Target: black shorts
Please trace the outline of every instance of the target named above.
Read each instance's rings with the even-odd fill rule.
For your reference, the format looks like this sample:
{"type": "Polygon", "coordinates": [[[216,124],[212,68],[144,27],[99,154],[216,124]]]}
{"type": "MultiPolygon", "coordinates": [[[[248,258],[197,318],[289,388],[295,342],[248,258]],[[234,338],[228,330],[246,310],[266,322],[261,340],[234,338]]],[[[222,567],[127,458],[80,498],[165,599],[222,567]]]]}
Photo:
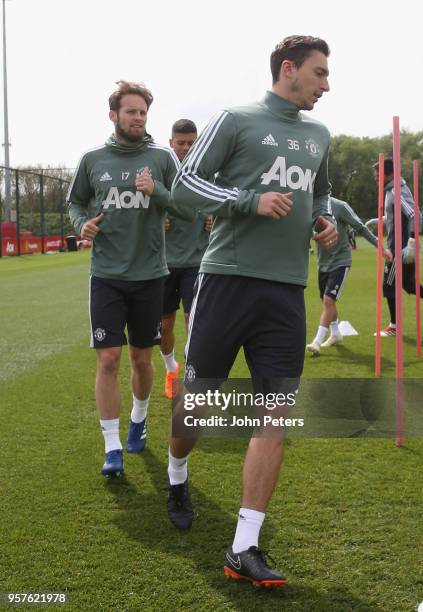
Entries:
{"type": "Polygon", "coordinates": [[[194,285],[200,267],[196,267],[180,268],[170,269],[170,274],[165,281],[163,307],[163,316],[165,317],[170,315],[177,311],[182,299],[183,308],[185,313],[189,313],[193,299],[194,293],[194,285]]]}
{"type": "Polygon", "coordinates": [[[341,266],[330,272],[319,272],[318,277],[320,296],[322,300],[324,295],[327,295],[336,301],[340,298],[347,277],[350,270],[350,266],[341,266]]]}
{"type": "Polygon", "coordinates": [[[127,325],[129,344],[138,348],[147,348],[160,343],[160,329],[163,295],[164,278],[142,281],[124,281],[94,277],[90,277],[90,306],[91,340],[90,346],[97,349],[123,346],[127,344],[125,329],[127,325]]]}
{"type": "MultiPolygon", "coordinates": [[[[396,270],[395,261],[390,263],[386,263],[384,269],[383,292],[384,297],[389,298],[395,298],[395,282],[396,270]]],[[[415,264],[406,264],[402,263],[402,285],[404,290],[409,294],[415,294],[415,264]]]]}
{"type": "Polygon", "coordinates": [[[282,379],[290,379],[289,385],[296,390],[303,369],[306,333],[306,320],[304,300],[304,287],[250,277],[208,274],[199,273],[197,280],[193,304],[191,309],[186,354],[185,384],[190,391],[205,388],[204,381],[208,381],[207,388],[217,388],[228,376],[240,348],[243,347],[245,356],[256,390],[265,387],[269,391],[280,391],[282,379]]]}

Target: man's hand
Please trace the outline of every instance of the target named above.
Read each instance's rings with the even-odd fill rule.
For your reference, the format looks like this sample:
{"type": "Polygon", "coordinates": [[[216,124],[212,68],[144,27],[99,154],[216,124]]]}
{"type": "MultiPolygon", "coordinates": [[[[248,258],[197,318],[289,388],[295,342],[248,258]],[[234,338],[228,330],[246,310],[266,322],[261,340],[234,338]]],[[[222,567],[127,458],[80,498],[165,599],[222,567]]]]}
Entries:
{"type": "Polygon", "coordinates": [[[390,249],[384,248],[382,252],[384,258],[387,262],[391,263],[393,260],[393,255],[390,249]]]}
{"type": "Polygon", "coordinates": [[[141,173],[136,175],[135,185],[137,190],[142,192],[146,195],[151,196],[154,190],[154,181],[151,175],[149,168],[145,167],[141,173]]]}
{"type": "Polygon", "coordinates": [[[282,194],[277,192],[268,192],[260,195],[257,211],[258,216],[259,215],[272,217],[274,219],[279,219],[289,214],[292,206],[292,192],[282,194]]]}
{"type": "Polygon", "coordinates": [[[80,234],[82,239],[87,240],[93,240],[99,232],[101,230],[98,226],[104,218],[104,213],[100,213],[95,217],[85,222],[82,227],[80,234]]]}
{"type": "Polygon", "coordinates": [[[213,217],[211,214],[207,214],[204,225],[204,230],[208,232],[211,232],[213,223],[213,217]]]}
{"type": "Polygon", "coordinates": [[[333,247],[337,243],[338,237],[338,233],[335,225],[323,216],[319,216],[315,224],[315,228],[318,233],[313,236],[313,240],[318,242],[324,247],[333,247]]]}
{"type": "Polygon", "coordinates": [[[169,217],[165,217],[164,224],[164,230],[167,231],[170,229],[171,225],[171,223],[169,217]]]}

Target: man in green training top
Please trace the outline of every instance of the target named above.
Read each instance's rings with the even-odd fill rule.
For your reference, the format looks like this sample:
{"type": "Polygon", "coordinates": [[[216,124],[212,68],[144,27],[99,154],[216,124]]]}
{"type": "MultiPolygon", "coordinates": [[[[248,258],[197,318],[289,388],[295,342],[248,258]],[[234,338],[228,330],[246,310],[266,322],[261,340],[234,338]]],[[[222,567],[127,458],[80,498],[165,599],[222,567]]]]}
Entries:
{"type": "MultiPolygon", "coordinates": [[[[378,240],[374,235],[361,221],[349,204],[332,197],[331,200],[332,212],[337,222],[338,238],[337,244],[331,249],[323,248],[318,244],[318,267],[319,273],[318,278],[320,294],[323,304],[323,308],[316,336],[311,343],[306,346],[307,350],[315,356],[319,356],[321,352],[321,347],[326,348],[342,342],[342,335],[338,326],[338,314],[336,304],[340,297],[351,266],[352,258],[351,251],[352,247],[350,242],[349,233],[350,228],[363,237],[371,244],[377,248],[378,240]],[[330,337],[324,341],[330,326],[330,337]]],[[[392,261],[392,255],[389,249],[383,249],[383,255],[387,261],[392,261]]]]}
{"type": "MultiPolygon", "coordinates": [[[[215,389],[227,378],[239,350],[243,348],[256,393],[297,390],[303,366],[305,346],[304,289],[307,277],[309,243],[313,226],[318,230],[316,240],[325,246],[336,243],[336,229],[330,208],[330,187],[327,168],[330,136],[327,128],[299,111],[311,110],[322,95],[329,90],[327,58],[330,50],[324,40],[306,36],[293,36],[283,40],[271,54],[272,88],[260,102],[224,111],[211,121],[193,146],[177,175],[172,190],[174,200],[215,215],[210,242],[202,261],[191,313],[186,355],[185,387],[190,394],[202,389],[206,379],[216,381],[215,389]]],[[[281,573],[270,568],[258,544],[259,533],[271,495],[276,485],[282,459],[283,427],[272,437],[253,437],[250,441],[244,463],[242,500],[235,537],[227,552],[224,571],[229,576],[248,580],[257,585],[282,585],[287,581],[281,573]]],[[[169,478],[168,515],[174,526],[183,529],[190,527],[194,515],[188,489],[187,458],[195,443],[194,437],[172,435],[170,439],[168,474],[169,478]]],[[[182,399],[174,409],[175,419],[185,413],[182,399]]]]}
{"type": "MultiPolygon", "coordinates": [[[[175,341],[174,330],[177,310],[181,301],[183,306],[186,330],[188,325],[188,319],[193,297],[195,280],[198,273],[201,260],[208,244],[211,226],[211,216],[198,213],[193,222],[187,222],[168,215],[165,223],[166,257],[170,273],[165,282],[161,331],[161,353],[166,369],[165,394],[170,400],[178,394],[178,381],[179,365],[175,359],[174,350],[175,341]]],[[[180,161],[184,159],[197,137],[197,128],[193,121],[186,119],[179,119],[172,127],[172,138],[168,142],[180,161]]]]}
{"type": "Polygon", "coordinates": [[[170,199],[170,188],[180,163],[169,149],[156,145],[145,129],[148,110],[153,100],[151,93],[143,84],[120,81],[117,89],[109,98],[109,117],[115,127],[115,131],[105,144],[84,154],[79,163],[68,192],[69,215],[76,231],[85,239],[93,241],[91,264],[90,295],[91,346],[97,350],[96,400],[105,443],[106,459],[102,469],[103,475],[120,474],[123,470],[122,446],[119,434],[120,392],[117,378],[122,350],[127,341],[124,331],[126,326],[128,331],[133,405],[126,447],[128,452],[142,452],[146,442],[146,415],[153,380],[152,347],[160,342],[160,325],[164,279],[168,272],[165,256],[164,239],[164,221],[166,209],[180,215],[170,199]],[[94,210],[88,205],[94,201],[94,210]]]}

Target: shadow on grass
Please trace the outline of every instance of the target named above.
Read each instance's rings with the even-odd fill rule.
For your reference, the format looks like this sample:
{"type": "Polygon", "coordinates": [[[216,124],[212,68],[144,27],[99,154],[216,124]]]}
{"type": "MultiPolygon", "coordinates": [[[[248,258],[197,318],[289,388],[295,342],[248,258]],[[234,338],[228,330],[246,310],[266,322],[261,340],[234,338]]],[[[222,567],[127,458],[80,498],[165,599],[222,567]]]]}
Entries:
{"type": "Polygon", "coordinates": [[[416,337],[414,336],[403,335],[403,341],[404,343],[412,346],[416,346],[416,337]]]}
{"type": "MultiPolygon", "coordinates": [[[[373,373],[375,369],[375,359],[374,354],[362,354],[352,351],[346,346],[341,344],[336,346],[336,350],[345,362],[350,362],[354,368],[358,365],[365,366],[369,371],[373,373]]],[[[395,364],[393,360],[382,356],[381,359],[381,365],[382,371],[389,367],[390,368],[395,368],[395,364]]]]}
{"type": "MultiPolygon", "coordinates": [[[[174,589],[178,596],[177,606],[181,605],[185,591],[187,595],[187,606],[200,604],[200,590],[195,603],[195,575],[188,576],[190,563],[194,566],[215,593],[224,597],[231,610],[306,610],[310,612],[334,612],[354,610],[365,612],[376,612],[377,608],[353,595],[342,585],[330,588],[326,592],[298,584],[292,579],[288,586],[278,590],[256,589],[244,581],[240,583],[226,579],[223,573],[223,563],[227,545],[232,541],[235,527],[235,516],[225,511],[210,497],[204,494],[203,490],[191,483],[191,494],[196,511],[196,517],[191,530],[184,532],[178,531],[169,523],[166,508],[167,486],[167,466],[146,448],[142,455],[142,460],[152,480],[155,492],[151,494],[151,487],[145,494],[126,478],[106,481],[106,488],[114,497],[120,511],[114,519],[118,527],[132,539],[140,544],[140,564],[148,561],[148,551],[153,550],[160,554],[172,557],[177,556],[181,558],[180,565],[170,559],[165,580],[169,580],[169,591],[174,589]]],[[[277,533],[278,524],[273,525],[269,515],[266,519],[268,532],[277,533]]],[[[280,555],[276,567],[283,569],[289,562],[280,555]]],[[[202,600],[205,605],[196,609],[212,610],[216,605],[202,600]]],[[[205,444],[203,449],[207,452],[209,444],[205,444]]],[[[166,566],[163,560],[163,571],[166,572],[166,566]]],[[[236,464],[235,469],[240,469],[241,465],[236,464]]],[[[289,542],[284,549],[289,551],[289,542]]]]}

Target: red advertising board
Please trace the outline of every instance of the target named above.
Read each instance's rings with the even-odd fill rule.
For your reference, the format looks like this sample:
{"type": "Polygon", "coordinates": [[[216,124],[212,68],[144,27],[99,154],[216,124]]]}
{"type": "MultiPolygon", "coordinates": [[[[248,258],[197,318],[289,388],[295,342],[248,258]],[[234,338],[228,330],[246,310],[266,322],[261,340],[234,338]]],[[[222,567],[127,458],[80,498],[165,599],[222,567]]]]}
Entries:
{"type": "MultiPolygon", "coordinates": [[[[26,236],[21,238],[20,243],[21,254],[42,253],[42,237],[26,236]]],[[[11,256],[18,255],[18,241],[14,238],[4,238],[2,241],[2,255],[6,256],[7,255],[11,256]]],[[[44,239],[44,251],[58,251],[62,246],[62,240],[61,236],[46,236],[44,239]]]]}

